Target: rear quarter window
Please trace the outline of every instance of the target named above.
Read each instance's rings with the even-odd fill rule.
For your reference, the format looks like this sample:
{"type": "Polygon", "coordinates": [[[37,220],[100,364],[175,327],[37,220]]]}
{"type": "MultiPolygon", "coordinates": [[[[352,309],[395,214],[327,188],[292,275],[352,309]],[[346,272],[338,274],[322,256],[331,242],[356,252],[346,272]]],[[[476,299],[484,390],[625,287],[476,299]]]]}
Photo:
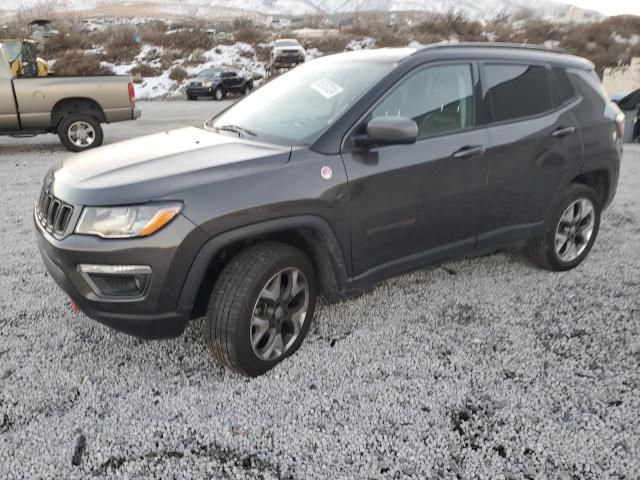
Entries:
{"type": "Polygon", "coordinates": [[[506,64],[485,64],[483,68],[485,83],[485,102],[490,104],[494,122],[500,122],[519,119],[541,114],[554,108],[550,85],[549,71],[545,66],[506,64]]]}
{"type": "Polygon", "coordinates": [[[572,84],[565,68],[558,67],[554,67],[552,70],[557,93],[558,95],[558,103],[562,105],[571,101],[575,96],[575,92],[572,84]]]}

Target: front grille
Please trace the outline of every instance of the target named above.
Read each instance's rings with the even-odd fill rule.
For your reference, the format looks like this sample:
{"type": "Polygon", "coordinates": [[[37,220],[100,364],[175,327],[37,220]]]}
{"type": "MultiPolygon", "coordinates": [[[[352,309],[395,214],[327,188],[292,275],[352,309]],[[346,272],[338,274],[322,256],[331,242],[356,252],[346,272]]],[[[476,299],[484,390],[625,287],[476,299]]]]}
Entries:
{"type": "Polygon", "coordinates": [[[51,233],[61,235],[65,233],[73,212],[73,207],[67,204],[55,197],[45,188],[43,188],[36,209],[36,214],[39,222],[45,229],[51,233]]]}

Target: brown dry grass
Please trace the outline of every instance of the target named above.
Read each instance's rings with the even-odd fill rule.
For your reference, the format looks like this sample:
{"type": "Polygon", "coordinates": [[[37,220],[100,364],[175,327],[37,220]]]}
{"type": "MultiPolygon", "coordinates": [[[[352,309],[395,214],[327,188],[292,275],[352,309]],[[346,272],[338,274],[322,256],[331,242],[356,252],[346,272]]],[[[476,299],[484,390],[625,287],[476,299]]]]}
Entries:
{"type": "Polygon", "coordinates": [[[159,76],[163,71],[158,68],[154,67],[148,64],[143,63],[138,65],[131,69],[130,73],[133,77],[134,81],[143,77],[155,77],[159,76]]]}
{"type": "Polygon", "coordinates": [[[113,75],[113,71],[107,67],[101,65],[100,60],[97,56],[86,54],[78,50],[70,50],[57,56],[53,71],[56,76],[77,76],[100,75],[113,75]]]}
{"type": "MultiPolygon", "coordinates": [[[[342,52],[350,40],[370,36],[374,38],[378,47],[404,46],[414,40],[424,44],[438,42],[454,37],[462,41],[485,41],[494,36],[496,41],[538,44],[554,40],[571,53],[586,57],[595,63],[600,73],[606,66],[627,62],[634,56],[640,55],[640,47],[617,43],[612,36],[617,33],[626,39],[640,32],[640,17],[628,16],[610,17],[599,23],[578,25],[556,25],[539,19],[532,15],[523,15],[517,23],[513,18],[500,17],[484,25],[454,11],[443,15],[425,14],[420,21],[411,25],[403,21],[391,27],[383,15],[360,15],[359,21],[339,34],[306,41],[308,48],[317,48],[325,54],[342,52]]],[[[101,32],[80,33],[61,23],[54,26],[63,33],[47,42],[42,54],[45,58],[60,60],[57,69],[72,72],[105,72],[99,65],[99,59],[115,63],[129,63],[140,53],[142,43],[163,47],[163,51],[150,52],[142,61],[159,65],[162,70],[174,68],[177,60],[186,59],[186,66],[203,62],[202,53],[224,43],[240,41],[253,45],[257,60],[268,62],[270,48],[266,44],[274,35],[253,26],[247,19],[239,18],[233,23],[233,35],[217,36],[207,33],[204,21],[184,21],[180,23],[185,30],[167,34],[167,24],[161,21],[152,21],[140,26],[121,28],[113,27],[101,32]],[[78,51],[103,46],[106,54],[99,56],[84,56],[78,51]],[[79,55],[80,60],[73,62],[74,55],[79,55]]]]}
{"type": "Polygon", "coordinates": [[[234,37],[236,41],[246,43],[253,45],[267,41],[267,36],[264,31],[254,27],[248,26],[242,26],[234,32],[234,37]]]}
{"type": "Polygon", "coordinates": [[[309,39],[308,44],[309,48],[317,48],[325,54],[330,54],[344,51],[351,38],[350,36],[344,35],[330,35],[328,36],[324,36],[318,39],[309,39]]]}
{"type": "Polygon", "coordinates": [[[188,73],[182,68],[178,66],[172,68],[169,74],[169,78],[174,81],[181,82],[188,78],[188,73]]]}

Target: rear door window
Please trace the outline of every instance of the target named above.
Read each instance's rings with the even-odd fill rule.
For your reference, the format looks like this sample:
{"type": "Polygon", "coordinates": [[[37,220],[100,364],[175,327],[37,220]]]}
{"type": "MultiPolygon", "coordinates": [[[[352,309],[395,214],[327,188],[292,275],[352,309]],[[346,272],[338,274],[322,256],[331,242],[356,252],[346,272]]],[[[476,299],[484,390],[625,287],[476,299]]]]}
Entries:
{"type": "Polygon", "coordinates": [[[510,121],[541,114],[554,108],[550,84],[549,71],[545,66],[505,64],[486,64],[483,66],[485,83],[485,96],[484,101],[490,104],[494,122],[510,121]]]}

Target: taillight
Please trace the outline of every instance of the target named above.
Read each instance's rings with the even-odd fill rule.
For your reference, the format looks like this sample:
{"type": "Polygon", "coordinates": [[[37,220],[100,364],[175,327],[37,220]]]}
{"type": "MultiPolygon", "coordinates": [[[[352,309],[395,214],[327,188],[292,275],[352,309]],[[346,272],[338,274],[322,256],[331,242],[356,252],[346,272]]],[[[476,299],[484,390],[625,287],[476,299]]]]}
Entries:
{"type": "Polygon", "coordinates": [[[625,114],[621,112],[620,112],[616,115],[615,120],[618,136],[619,140],[624,138],[624,134],[626,118],[625,114]]]}
{"type": "Polygon", "coordinates": [[[134,86],[132,81],[131,80],[128,84],[129,99],[131,104],[135,103],[135,91],[134,86]]]}

